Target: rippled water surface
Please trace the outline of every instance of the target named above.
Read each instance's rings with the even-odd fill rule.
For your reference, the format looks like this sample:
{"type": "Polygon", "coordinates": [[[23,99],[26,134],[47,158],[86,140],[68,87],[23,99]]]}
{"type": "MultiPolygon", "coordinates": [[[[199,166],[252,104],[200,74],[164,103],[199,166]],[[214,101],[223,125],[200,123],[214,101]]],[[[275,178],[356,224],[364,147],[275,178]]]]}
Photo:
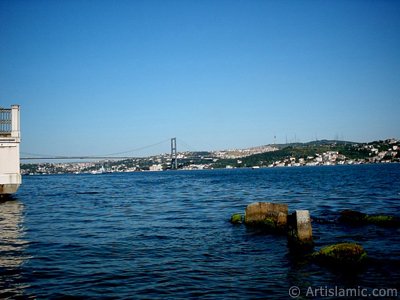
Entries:
{"type": "Polygon", "coordinates": [[[341,210],[350,208],[368,213],[384,213],[400,216],[400,164],[378,165],[240,170],[191,171],[89,175],[60,175],[23,177],[23,184],[14,199],[0,202],[0,298],[61,298],[65,297],[88,298],[152,299],[163,298],[173,299],[194,298],[216,299],[239,298],[247,299],[264,298],[272,299],[287,298],[289,286],[297,285],[304,291],[309,286],[326,286],[387,288],[400,286],[400,230],[395,228],[382,228],[374,226],[351,228],[335,223],[313,224],[316,249],[335,242],[354,241],[361,244],[376,263],[354,273],[328,269],[300,259],[288,252],[286,236],[265,235],[242,226],[233,226],[228,221],[232,213],[243,212],[246,205],[256,201],[265,201],[287,203],[290,211],[297,209],[309,209],[312,217],[335,220],[341,210]]]}

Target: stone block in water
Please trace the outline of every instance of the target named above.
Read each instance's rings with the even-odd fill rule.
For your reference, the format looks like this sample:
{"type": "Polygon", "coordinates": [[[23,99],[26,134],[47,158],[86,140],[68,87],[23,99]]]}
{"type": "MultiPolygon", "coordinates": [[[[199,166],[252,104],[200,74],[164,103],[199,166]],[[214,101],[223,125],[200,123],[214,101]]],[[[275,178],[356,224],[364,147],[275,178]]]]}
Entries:
{"type": "Polygon", "coordinates": [[[265,202],[256,202],[250,204],[246,207],[245,216],[245,224],[251,226],[255,226],[262,227],[269,230],[275,231],[281,231],[286,229],[287,225],[288,205],[284,204],[265,202]]]}

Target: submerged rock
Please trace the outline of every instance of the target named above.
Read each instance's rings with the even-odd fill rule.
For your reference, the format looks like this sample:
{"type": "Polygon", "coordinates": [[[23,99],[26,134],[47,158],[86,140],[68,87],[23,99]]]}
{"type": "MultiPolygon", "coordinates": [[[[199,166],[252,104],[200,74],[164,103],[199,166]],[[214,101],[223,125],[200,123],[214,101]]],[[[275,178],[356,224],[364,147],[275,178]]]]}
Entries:
{"type": "Polygon", "coordinates": [[[378,226],[389,227],[400,227],[400,220],[397,218],[392,216],[382,215],[367,215],[366,218],[366,222],[369,224],[374,224],[378,226]]]}
{"type": "Polygon", "coordinates": [[[340,213],[339,222],[357,226],[372,224],[379,226],[386,227],[400,227],[400,219],[393,216],[385,215],[367,215],[367,214],[352,210],[345,210],[340,213]]]}
{"type": "Polygon", "coordinates": [[[344,210],[340,213],[339,222],[341,222],[356,225],[362,225],[364,222],[366,216],[368,216],[364,213],[352,210],[344,210]]]}
{"type": "Polygon", "coordinates": [[[335,266],[353,266],[362,264],[367,258],[367,254],[361,245],[353,243],[341,243],[324,247],[320,251],[313,253],[312,257],[314,258],[316,262],[335,266]]]}
{"type": "Polygon", "coordinates": [[[233,224],[241,224],[243,223],[243,219],[244,219],[243,215],[239,213],[236,213],[231,216],[230,221],[233,224]]]}
{"type": "Polygon", "coordinates": [[[250,204],[246,207],[244,223],[249,226],[259,227],[266,230],[274,232],[280,232],[285,231],[287,227],[288,205],[284,204],[273,203],[265,202],[258,202],[250,204]]]}

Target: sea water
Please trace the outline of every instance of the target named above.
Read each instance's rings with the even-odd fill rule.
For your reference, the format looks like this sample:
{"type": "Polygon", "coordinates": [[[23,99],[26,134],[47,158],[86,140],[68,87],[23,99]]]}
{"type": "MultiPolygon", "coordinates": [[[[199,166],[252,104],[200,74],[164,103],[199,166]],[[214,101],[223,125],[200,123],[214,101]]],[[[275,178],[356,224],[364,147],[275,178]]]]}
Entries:
{"type": "Polygon", "coordinates": [[[19,299],[75,298],[92,299],[280,299],[289,297],[288,292],[292,286],[298,286],[304,297],[308,288],[324,287],[380,289],[400,287],[400,230],[396,228],[385,228],[374,226],[349,227],[335,222],[343,209],[352,209],[371,214],[379,213],[400,216],[400,164],[377,165],[221,170],[148,172],[87,175],[60,175],[26,176],[17,194],[11,199],[0,202],[0,298],[19,299]],[[354,272],[331,269],[298,257],[288,250],[286,236],[265,234],[255,230],[229,223],[230,214],[244,211],[246,205],[259,201],[287,203],[291,212],[297,209],[309,210],[312,218],[325,222],[312,222],[316,250],[333,243],[349,241],[361,244],[375,263],[354,272]]]}

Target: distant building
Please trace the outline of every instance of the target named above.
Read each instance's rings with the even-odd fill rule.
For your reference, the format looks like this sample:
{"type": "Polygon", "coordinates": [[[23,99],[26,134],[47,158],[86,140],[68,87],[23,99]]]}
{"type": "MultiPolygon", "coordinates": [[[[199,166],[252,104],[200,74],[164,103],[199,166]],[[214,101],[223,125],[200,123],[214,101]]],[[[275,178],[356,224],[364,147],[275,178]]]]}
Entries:
{"type": "Polygon", "coordinates": [[[151,171],[162,171],[163,169],[162,165],[160,164],[156,164],[149,167],[150,172],[151,171]]]}

